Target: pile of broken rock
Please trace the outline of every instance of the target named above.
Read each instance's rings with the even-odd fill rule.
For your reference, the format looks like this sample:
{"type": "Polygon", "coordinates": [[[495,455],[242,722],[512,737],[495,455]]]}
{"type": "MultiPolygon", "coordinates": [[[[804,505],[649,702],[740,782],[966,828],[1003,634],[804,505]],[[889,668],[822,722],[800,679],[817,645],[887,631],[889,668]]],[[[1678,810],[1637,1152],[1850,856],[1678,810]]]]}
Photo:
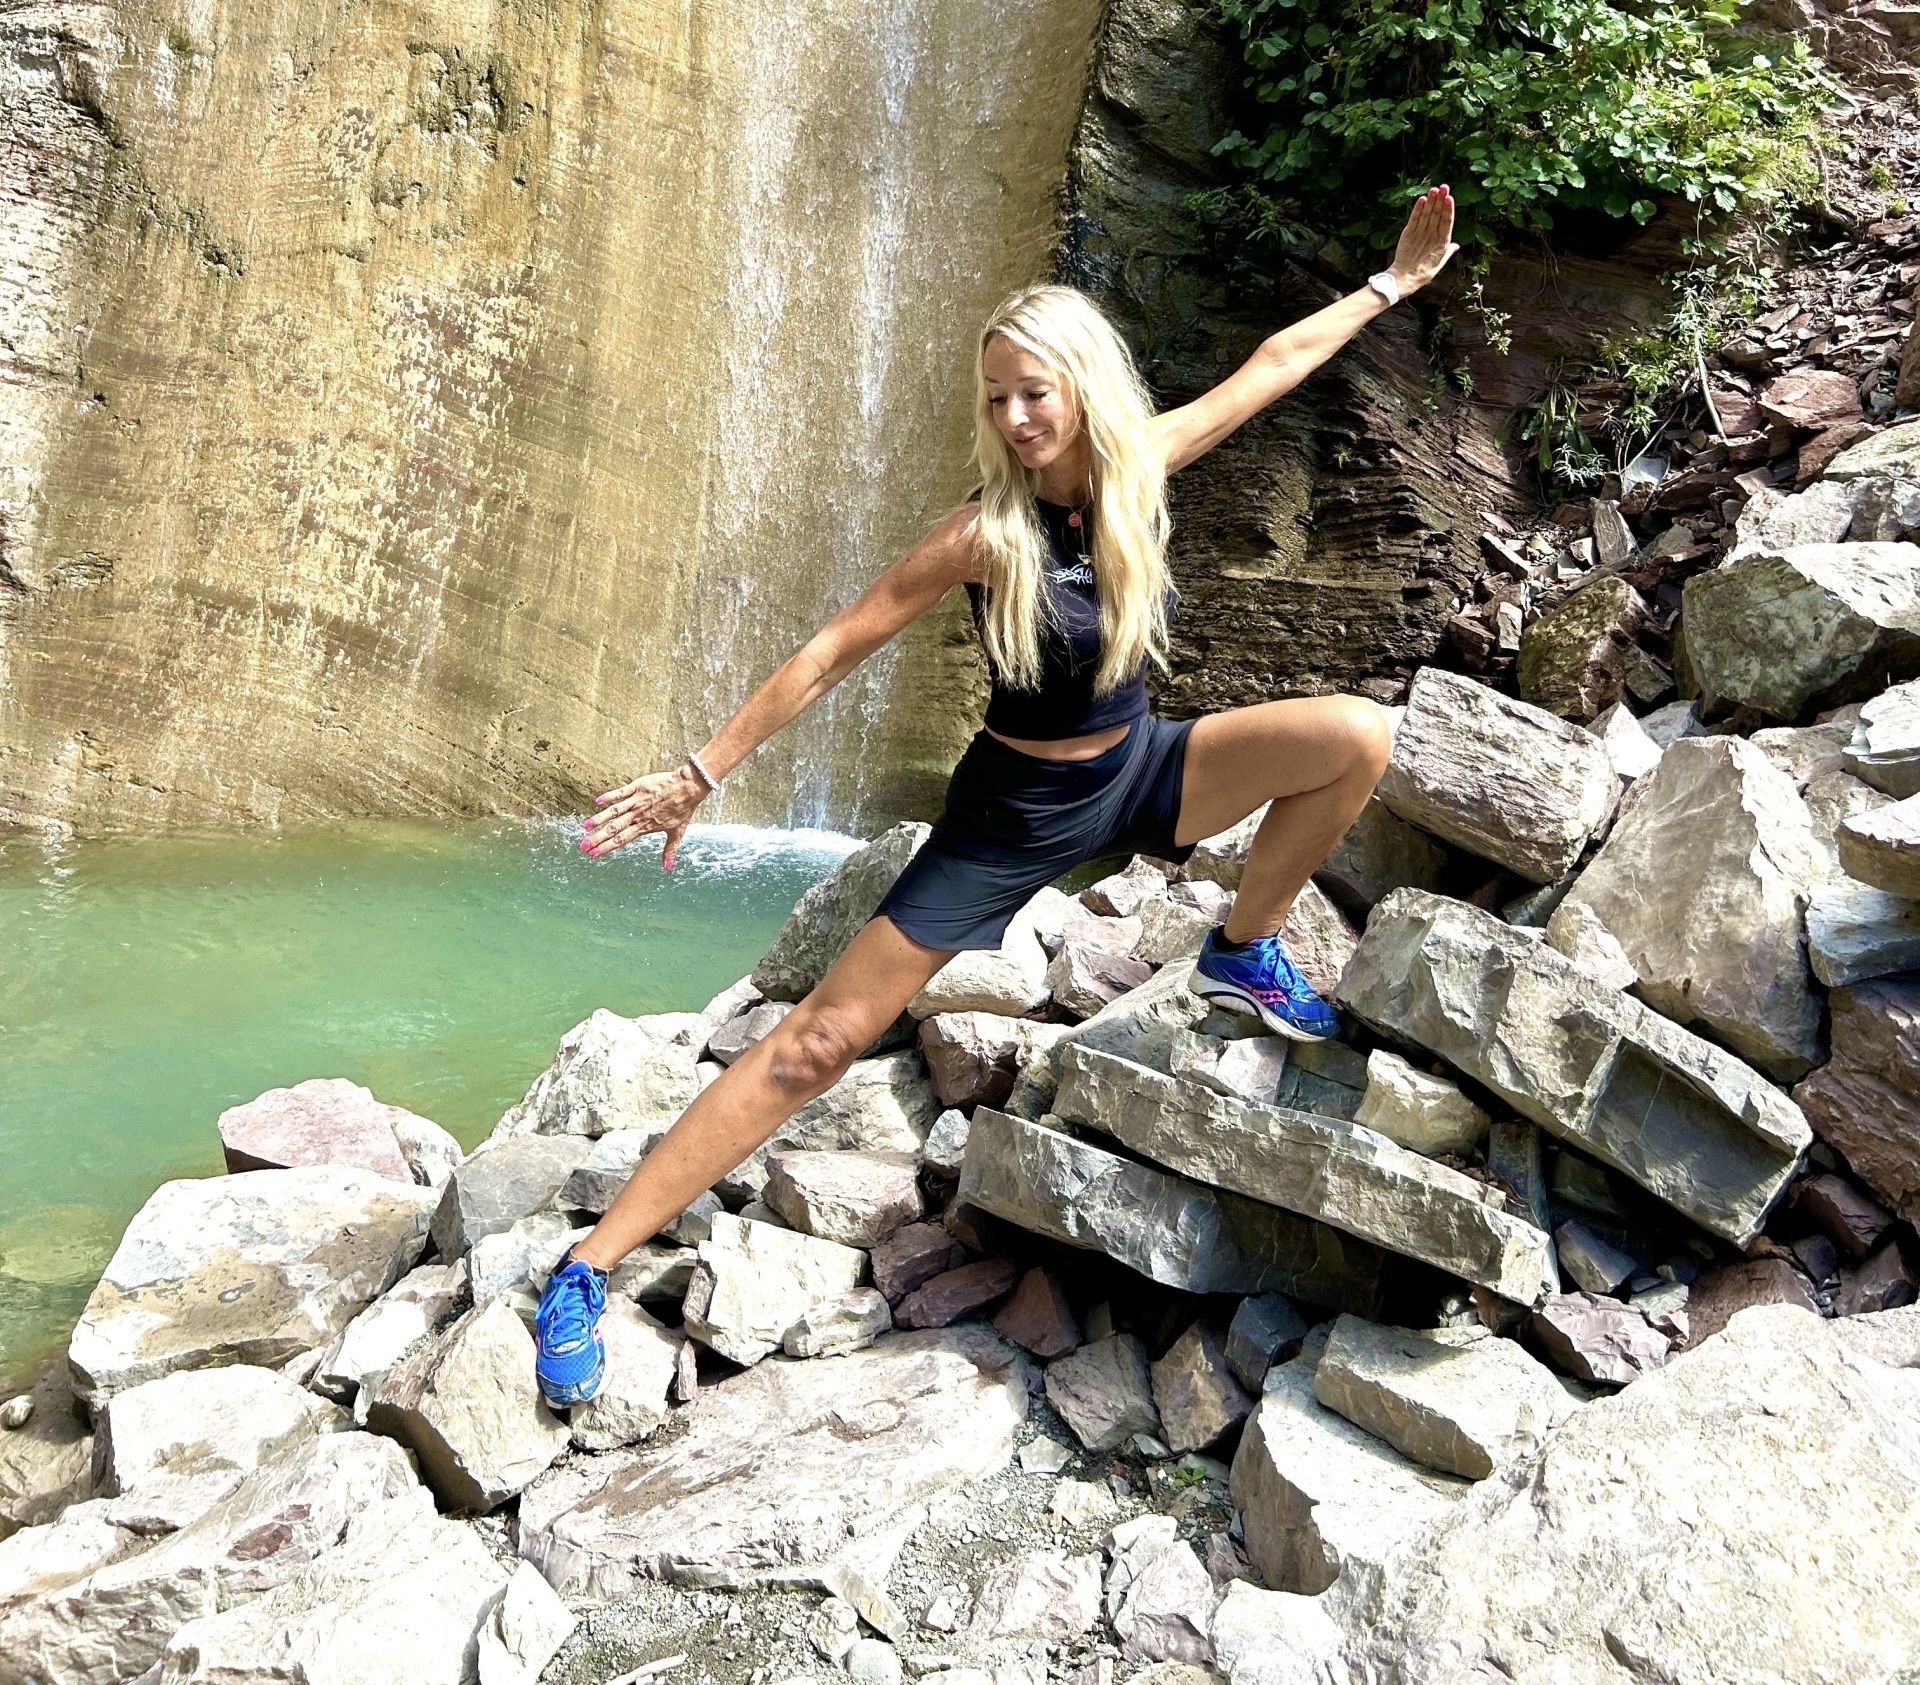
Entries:
{"type": "MultiPolygon", "coordinates": [[[[344,1083],[277,1091],[220,1119],[231,1175],[164,1185],[131,1224],[72,1337],[68,1374],[0,1415],[0,1680],[65,1684],[306,1678],[518,1681],[587,1679],[560,1652],[579,1619],[653,1589],[825,1595],[799,1629],[816,1676],[969,1685],[1223,1676],[1240,1685],[1319,1681],[1892,1679],[1919,1667],[1920,1321],[1912,1243],[1920,1184],[1920,548],[1897,542],[1777,542],[1780,504],[1726,563],[1688,584],[1682,633],[1693,701],[1579,724],[1454,673],[1417,675],[1378,794],[1293,909],[1289,944],[1350,1023],[1342,1041],[1292,1045],[1211,1010],[1186,987],[1192,956],[1231,898],[1258,818],[1202,845],[1181,869],[1138,858],[1075,894],[1043,890],[994,951],[957,957],[865,1058],[612,1277],[607,1390],[563,1421],[535,1396],[529,1323],[546,1268],[606,1204],[689,1099],[804,997],[922,840],[924,826],[895,826],[809,892],[754,973],[697,1012],[587,1019],[478,1151],[344,1083]],[[1009,1549],[928,1571],[925,1544],[964,1495],[1010,1477],[1049,1483],[1041,1535],[971,1527],[1009,1549]]],[[[1866,439],[1830,471],[1920,483],[1919,423],[1866,439]]]]}

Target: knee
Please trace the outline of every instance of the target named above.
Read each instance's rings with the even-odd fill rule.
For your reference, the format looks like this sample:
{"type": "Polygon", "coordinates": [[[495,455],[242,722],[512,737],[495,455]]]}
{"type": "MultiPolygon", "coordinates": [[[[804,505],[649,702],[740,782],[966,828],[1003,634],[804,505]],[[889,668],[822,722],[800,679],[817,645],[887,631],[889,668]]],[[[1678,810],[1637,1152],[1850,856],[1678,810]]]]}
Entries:
{"type": "Polygon", "coordinates": [[[1371,787],[1385,772],[1391,754],[1393,737],[1391,721],[1385,709],[1368,699],[1355,696],[1342,696],[1335,699],[1341,708],[1340,727],[1348,745],[1352,775],[1364,778],[1371,787]]]}
{"type": "Polygon", "coordinates": [[[768,1077],[796,1106],[826,1091],[841,1077],[861,1050],[854,1028],[840,1016],[830,1011],[809,1012],[804,1006],[790,1015],[770,1036],[768,1077]]]}

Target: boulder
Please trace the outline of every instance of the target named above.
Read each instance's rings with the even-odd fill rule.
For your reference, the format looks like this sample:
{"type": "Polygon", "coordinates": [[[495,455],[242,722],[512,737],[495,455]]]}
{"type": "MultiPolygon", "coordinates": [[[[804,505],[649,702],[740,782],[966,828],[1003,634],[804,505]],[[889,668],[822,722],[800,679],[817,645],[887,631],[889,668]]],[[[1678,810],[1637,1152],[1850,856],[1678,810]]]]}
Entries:
{"type": "Polygon", "coordinates": [[[1137,919],[1087,919],[1068,927],[1060,953],[1050,962],[1045,981],[1055,1004],[1079,1019],[1090,1017],[1119,996],[1150,980],[1154,967],[1132,957],[1131,950],[1139,935],[1137,919]],[[1076,931],[1094,923],[1135,927],[1125,949],[1114,949],[1077,937],[1076,931]]]}
{"type": "Polygon", "coordinates": [[[1843,771],[1836,770],[1818,775],[1810,781],[1803,795],[1819,852],[1823,879],[1847,875],[1841,863],[1838,834],[1841,826],[1851,819],[1892,805],[1891,799],[1843,771]]]}
{"type": "Polygon", "coordinates": [[[1432,1337],[1343,1315],[1334,1325],[1314,1376],[1314,1399],[1425,1467],[1479,1481],[1511,1462],[1532,1454],[1578,1406],[1554,1375],[1513,1341],[1485,1334],[1464,1341],[1432,1337]]]}
{"type": "Polygon", "coordinates": [[[418,1457],[423,1477],[449,1509],[475,1513],[491,1510],[521,1490],[567,1448],[570,1430],[547,1407],[535,1387],[535,1344],[522,1322],[502,1300],[464,1314],[431,1344],[420,1346],[383,1375],[372,1391],[367,1426],[408,1446],[418,1457]]]}
{"type": "Polygon", "coordinates": [[[1382,1251],[1330,1228],[1256,1201],[1218,1191],[1076,1140],[1057,1130],[982,1107],[975,1115],[960,1184],[961,1199],[1031,1231],[1103,1253],[1168,1286],[1195,1292],[1257,1292],[1279,1289],[1314,1302],[1365,1311],[1378,1305],[1386,1263],[1382,1251]]]}
{"type": "Polygon", "coordinates": [[[894,1325],[888,1301],[874,1288],[858,1288],[839,1297],[809,1307],[787,1331],[782,1346],[788,1358],[805,1358],[838,1355],[866,1348],[894,1325]]]}
{"type": "Polygon", "coordinates": [[[970,1109],[978,1104],[1002,1105],[1011,1091],[1017,1069],[1066,1034],[1068,1026],[1048,1024],[981,1011],[945,1012],[926,1018],[919,1026],[919,1045],[931,1073],[934,1091],[944,1106],[970,1109]]]}
{"type": "MultiPolygon", "coordinates": [[[[1920,539],[1920,481],[1911,467],[1906,473],[1891,475],[1870,475],[1846,482],[1854,493],[1853,517],[1846,536],[1857,541],[1894,541],[1920,539]]],[[[1909,335],[1909,355],[1920,375],[1920,341],[1909,335]]]]}
{"type": "Polygon", "coordinates": [[[1098,1554],[1070,1557],[1056,1549],[1023,1551],[991,1568],[975,1593],[973,1615],[968,1637],[977,1647],[1012,1641],[1065,1644],[1091,1630],[1100,1616],[1101,1564],[1098,1554]]]}
{"type": "Polygon", "coordinates": [[[312,1079],[290,1087],[276,1088],[221,1114],[217,1125],[229,1173],[319,1164],[356,1165],[394,1180],[432,1185],[463,1155],[456,1139],[431,1121],[378,1101],[368,1089],[342,1079],[312,1079]]]}
{"type": "Polygon", "coordinates": [[[872,1248],[871,1263],[874,1285],[890,1303],[897,1303],[925,1282],[965,1262],[965,1252],[945,1229],[934,1223],[912,1223],[894,1232],[872,1248]]]}
{"type": "Polygon", "coordinates": [[[1394,889],[1406,887],[1439,890],[1447,874],[1448,858],[1444,849],[1419,829],[1399,818],[1377,795],[1369,801],[1314,874],[1314,881],[1347,913],[1363,920],[1368,910],[1394,889]]]}
{"type": "Polygon", "coordinates": [[[1608,820],[1616,798],[1617,780],[1603,748],[1589,733],[1561,718],[1457,674],[1427,667],[1416,676],[1377,795],[1396,815],[1446,841],[1505,867],[1533,883],[1550,883],[1572,866],[1589,838],[1608,820]]]}
{"type": "Polygon", "coordinates": [[[1791,781],[1763,753],[1737,737],[1688,739],[1670,748],[1634,803],[1568,893],[1564,905],[1584,905],[1618,942],[1636,973],[1640,998],[1674,1021],[1701,1028],[1783,1082],[1802,1075],[1824,1057],[1823,1015],[1802,944],[1802,908],[1823,871],[1807,812],[1791,781]]]}
{"type": "Polygon", "coordinates": [[[903,1153],[777,1152],[769,1158],[769,1175],[762,1197],[796,1232],[855,1247],[870,1247],[923,1214],[925,1206],[918,1187],[916,1159],[903,1153]]]}
{"type": "Polygon", "coordinates": [[[865,1272],[866,1256],[852,1247],[723,1214],[714,1220],[712,1236],[697,1249],[700,1261],[684,1303],[686,1333],[736,1363],[753,1364],[782,1346],[787,1332],[809,1308],[840,1296],[858,1287],[865,1272]]]}
{"type": "Polygon", "coordinates": [[[1135,1335],[1117,1332],[1090,1343],[1047,1366],[1044,1379],[1048,1401],[1088,1451],[1112,1451],[1125,1444],[1137,1433],[1158,1433],[1160,1426],[1145,1350],[1135,1335]]]}
{"type": "Polygon", "coordinates": [[[929,836],[931,827],[919,822],[901,822],[850,855],[824,879],[809,888],[796,905],[775,941],[752,972],[752,983],[771,1001],[799,1001],[813,988],[859,929],[870,919],[893,882],[929,836]]]}
{"type": "Polygon", "coordinates": [[[728,1067],[762,1040],[793,1010],[793,1003],[785,1001],[761,1002],[747,1012],[728,1020],[712,1033],[705,1049],[707,1056],[728,1067]]]}
{"type": "Polygon", "coordinates": [[[918,1152],[941,1105],[916,1053],[910,1050],[856,1061],[831,1089],[800,1107],[775,1133],[762,1153],[787,1148],[812,1150],[918,1152]]]}
{"type": "Polygon", "coordinates": [[[1661,1367],[1671,1346],[1668,1337],[1652,1327],[1641,1312],[1614,1299],[1578,1292],[1551,1296],[1532,1311],[1528,1326],[1536,1344],[1558,1368],[1582,1383],[1621,1387],[1661,1367]]]}
{"type": "Polygon", "coordinates": [[[1852,741],[1860,710],[1856,703],[1833,711],[1809,727],[1771,727],[1752,733],[1749,741],[1789,776],[1802,791],[1816,779],[1842,769],[1846,747],[1852,741]]]}
{"type": "Polygon", "coordinates": [[[1042,1359],[1049,1360],[1065,1356],[1081,1343],[1082,1331],[1060,1286],[1044,1268],[1033,1268],[1023,1275],[1016,1290],[994,1318],[994,1327],[1001,1337],[1042,1359]]]}
{"type": "Polygon", "coordinates": [[[1343,1595],[1377,1583],[1403,1561],[1410,1548],[1471,1489],[1466,1481],[1431,1472],[1315,1400],[1313,1378],[1319,1355],[1316,1340],[1299,1356],[1269,1372],[1261,1399],[1245,1427],[1232,1467],[1231,1492],[1242,1519],[1247,1555],[1268,1587],[1313,1596],[1346,1579],[1343,1595]]]}
{"type": "Polygon", "coordinates": [[[1209,881],[1172,884],[1167,892],[1143,903],[1137,916],[1143,931],[1133,951],[1133,957],[1156,967],[1178,960],[1191,961],[1199,952],[1208,934],[1223,921],[1234,897],[1209,881]]]}
{"type": "Polygon", "coordinates": [[[1843,753],[1844,769],[1876,789],[1898,799],[1920,795],[1920,681],[1895,686],[1863,705],[1843,753]]]}
{"type": "Polygon", "coordinates": [[[1703,1226],[1740,1246],[1752,1238],[1796,1168],[1811,1134],[1796,1105],[1740,1060],[1666,1020],[1634,998],[1600,984],[1559,953],[1471,906],[1415,891],[1400,891],[1377,908],[1339,991],[1340,1002],[1374,1029],[1437,1054],[1530,1120],[1622,1172],[1703,1226]]]}
{"type": "Polygon", "coordinates": [[[452,1173],[443,1187],[432,1219],[431,1234],[435,1252],[447,1263],[459,1259],[483,1237],[505,1232],[528,1215],[554,1207],[574,1171],[594,1151],[594,1143],[577,1135],[541,1135],[499,1139],[481,1148],[452,1173]]]}
{"type": "Polygon", "coordinates": [[[1196,1451],[1214,1445],[1251,1412],[1254,1403],[1233,1376],[1221,1335],[1204,1323],[1196,1322],[1150,1368],[1152,1391],[1162,1424],[1160,1436],[1174,1452],[1196,1451]]]}
{"type": "Polygon", "coordinates": [[[1308,1328],[1292,1305],[1279,1294],[1265,1294],[1245,1297],[1235,1311],[1227,1333],[1225,1351],[1229,1368],[1246,1390],[1257,1398],[1262,1390],[1266,1374],[1273,1365],[1298,1354],[1308,1328]]]}
{"type": "Polygon", "coordinates": [[[1808,712],[1873,695],[1890,681],[1920,675],[1920,546],[1898,543],[1797,544],[1772,553],[1759,552],[1688,579],[1682,591],[1686,649],[1706,705],[1745,705],[1789,724],[1808,712]]]}
{"type": "MultiPolygon", "coordinates": [[[[1110,1617],[1124,1657],[1135,1663],[1201,1664],[1212,1660],[1211,1634],[1213,1613],[1218,1596],[1212,1580],[1190,1544],[1175,1539],[1132,1571],[1110,1617]]],[[[1151,1685],[1207,1685],[1213,1676],[1190,1664],[1185,1671],[1195,1677],[1191,1682],[1170,1677],[1172,1668],[1149,1668],[1132,1676],[1151,1685]]]]}
{"type": "Polygon", "coordinates": [[[933,1277],[902,1299],[893,1312],[896,1323],[907,1328],[942,1328],[1005,1297],[1020,1279],[1020,1266],[1008,1258],[989,1258],[966,1264],[933,1277]]]}
{"type": "Polygon", "coordinates": [[[578,1622],[530,1562],[519,1562],[479,1631],[479,1685],[534,1685],[578,1622]]]}
{"type": "Polygon", "coordinates": [[[1624,687],[1626,655],[1653,620],[1638,592],[1620,578],[1603,578],[1574,592],[1557,606],[1539,615],[1526,626],[1519,646],[1517,672],[1520,694],[1525,700],[1569,720],[1584,723],[1619,702],[1624,687]]]}
{"type": "Polygon", "coordinates": [[[685,1337],[664,1327],[632,1301],[610,1295],[599,1326],[606,1353],[605,1375],[600,1391],[589,1401],[568,1411],[570,1442],[577,1450],[607,1452],[646,1439],[666,1421],[669,1393],[676,1379],[685,1337]]]}
{"type": "Polygon", "coordinates": [[[1228,1584],[1214,1614],[1212,1637],[1216,1668],[1234,1685],[1321,1685],[1330,1675],[1323,1669],[1338,1662],[1347,1636],[1330,1611],[1331,1599],[1265,1590],[1244,1577],[1228,1584]]]}
{"type": "Polygon", "coordinates": [[[1099,880],[1082,893],[1081,900],[1085,906],[1096,914],[1122,918],[1137,915],[1144,903],[1164,893],[1168,880],[1164,867],[1144,857],[1135,856],[1123,871],[1099,880]]]}
{"type": "Polygon", "coordinates": [[[1883,1202],[1910,1223],[1920,1219],[1920,980],[1899,976],[1834,990],[1831,997],[1833,1050],[1830,1062],[1798,1085],[1794,1095],[1819,1135],[1842,1155],[1855,1175],[1883,1202]]]}
{"type": "Polygon", "coordinates": [[[1910,1429],[1920,1406],[1920,1375],[1848,1355],[1834,1324],[1782,1308],[1743,1312],[1723,1335],[1616,1396],[1589,1404],[1555,1432],[1535,1458],[1481,1484],[1427,1535],[1383,1599],[1347,1617],[1351,1676],[1358,1679],[1853,1680],[1897,1677],[1920,1662],[1910,1608],[1920,1589],[1920,1450],[1910,1429]]]}
{"type": "Polygon", "coordinates": [[[710,1028],[698,1013],[673,1013],[626,1019],[602,1008],[562,1036],[553,1063],[535,1079],[524,1098],[501,1118],[489,1140],[494,1141],[528,1135],[600,1136],[618,1130],[646,1130],[662,1135],[703,1086],[696,1066],[710,1028]]]}
{"type": "Polygon", "coordinates": [[[72,1335],[67,1357],[76,1390],[95,1411],[115,1392],[179,1369],[247,1363],[270,1368],[331,1341],[357,1313],[413,1266],[423,1251],[433,1190],[348,1167],[310,1166],[166,1183],[153,1193],[128,1225],[72,1335]]]}
{"type": "Polygon", "coordinates": [[[1043,923],[1058,927],[1065,922],[1052,897],[1059,893],[1045,889],[1012,917],[999,948],[967,950],[955,954],[908,1003],[909,1015],[919,1021],[941,1013],[980,1012],[1020,1016],[1046,1004],[1049,956],[1039,934],[1043,923]]]}
{"type": "Polygon", "coordinates": [[[1908,899],[1920,899],[1920,795],[1844,819],[1836,831],[1837,852],[1843,869],[1852,877],[1888,893],[1908,899]]]}
{"type": "Polygon", "coordinates": [[[820,1582],[848,1550],[883,1533],[916,1504],[999,1471],[1011,1461],[1014,1433],[1026,1415],[1027,1393],[1014,1353],[981,1329],[967,1328],[883,1336],[861,1352],[800,1362],[770,1361],[702,1390],[685,1431],[660,1448],[643,1448],[553,1470],[521,1495],[520,1550],[567,1600],[629,1597],[649,1578],[712,1586],[820,1582]]]}
{"type": "Polygon", "coordinates": [[[1846,448],[1829,463],[1826,472],[1828,478],[1841,480],[1883,475],[1911,479],[1920,478],[1920,422],[1909,422],[1884,429],[1846,448]]]}
{"type": "Polygon", "coordinates": [[[1778,554],[1784,549],[1798,545],[1836,543],[1848,538],[1859,492],[1853,482],[1829,479],[1817,481],[1800,493],[1784,493],[1768,487],[1750,497],[1736,520],[1732,545],[1721,565],[1755,554],[1778,554]]]}
{"type": "Polygon", "coordinates": [[[1056,1107],[1061,1118],[1098,1125],[1134,1151],[1185,1176],[1296,1212],[1383,1247],[1421,1259],[1522,1303],[1531,1303],[1549,1288],[1547,1244],[1537,1229],[1488,1203],[1486,1185],[1342,1120],[1239,1100],[1084,1047],[1069,1046],[1056,1107]]]}
{"type": "Polygon", "coordinates": [[[1379,1048],[1367,1057],[1367,1087],[1353,1121],[1412,1151],[1430,1156],[1470,1152],[1485,1135],[1490,1123],[1487,1113],[1464,1095],[1455,1083],[1420,1071],[1398,1055],[1379,1048]]]}
{"type": "Polygon", "coordinates": [[[466,1260],[452,1265],[423,1266],[412,1271],[352,1320],[320,1359],[308,1383],[313,1390],[340,1403],[351,1403],[357,1391],[378,1377],[416,1345],[441,1332],[469,1306],[469,1272],[466,1260]]]}
{"type": "Polygon", "coordinates": [[[957,1177],[963,1161],[971,1124],[970,1115],[956,1108],[950,1108],[941,1112],[930,1128],[922,1153],[922,1162],[926,1168],[946,1177],[957,1177]]]}
{"type": "Polygon", "coordinates": [[[1814,885],[1806,910],[1805,923],[1811,970],[1821,983],[1832,990],[1905,971],[1920,971],[1920,899],[1905,899],[1845,878],[1814,885]]]}
{"type": "Polygon", "coordinates": [[[1357,932],[1329,897],[1310,879],[1300,890],[1279,933],[1291,958],[1316,991],[1330,996],[1359,941],[1357,932]]]}
{"type": "Polygon", "coordinates": [[[1662,750],[1624,703],[1616,703],[1599,714],[1588,728],[1600,743],[1622,784],[1629,784],[1653,771],[1658,765],[1662,750]]]}
{"type": "Polygon", "coordinates": [[[1893,1218],[1884,1208],[1843,1177],[1831,1173],[1810,1177],[1796,1186],[1792,1208],[1798,1216],[1814,1224],[1848,1258],[1857,1262],[1867,1256],[1883,1237],[1893,1218]]]}
{"type": "Polygon", "coordinates": [[[1267,813],[1269,804],[1264,803],[1236,824],[1198,842],[1178,874],[1187,881],[1209,881],[1229,891],[1238,890],[1254,838],[1267,813]]]}

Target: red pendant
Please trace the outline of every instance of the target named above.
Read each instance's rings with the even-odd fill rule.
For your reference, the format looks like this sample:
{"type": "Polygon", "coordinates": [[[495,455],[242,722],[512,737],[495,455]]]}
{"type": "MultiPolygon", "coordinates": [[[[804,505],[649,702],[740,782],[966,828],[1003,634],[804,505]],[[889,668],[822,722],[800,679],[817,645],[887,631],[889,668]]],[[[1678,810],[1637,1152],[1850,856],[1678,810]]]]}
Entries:
{"type": "Polygon", "coordinates": [[[1068,524],[1076,529],[1082,525],[1082,520],[1079,512],[1076,510],[1069,513],[1068,524]]]}

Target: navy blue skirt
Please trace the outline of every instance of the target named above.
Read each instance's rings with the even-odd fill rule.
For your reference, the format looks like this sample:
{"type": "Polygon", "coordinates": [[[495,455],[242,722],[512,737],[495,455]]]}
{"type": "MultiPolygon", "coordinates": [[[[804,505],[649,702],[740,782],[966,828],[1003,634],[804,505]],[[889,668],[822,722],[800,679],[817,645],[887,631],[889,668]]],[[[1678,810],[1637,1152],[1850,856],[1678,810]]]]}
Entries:
{"type": "Polygon", "coordinates": [[[1127,737],[1088,761],[1055,761],[1024,754],[981,729],[952,773],[944,811],[929,836],[876,909],[913,940],[935,949],[991,949],[1000,946],[1011,918],[1037,891],[1077,865],[1102,856],[1143,853],[1182,863],[1193,850],[1174,841],[1180,806],[1187,740],[1194,721],[1167,721],[1147,714],[1133,721],[1127,737]]]}

